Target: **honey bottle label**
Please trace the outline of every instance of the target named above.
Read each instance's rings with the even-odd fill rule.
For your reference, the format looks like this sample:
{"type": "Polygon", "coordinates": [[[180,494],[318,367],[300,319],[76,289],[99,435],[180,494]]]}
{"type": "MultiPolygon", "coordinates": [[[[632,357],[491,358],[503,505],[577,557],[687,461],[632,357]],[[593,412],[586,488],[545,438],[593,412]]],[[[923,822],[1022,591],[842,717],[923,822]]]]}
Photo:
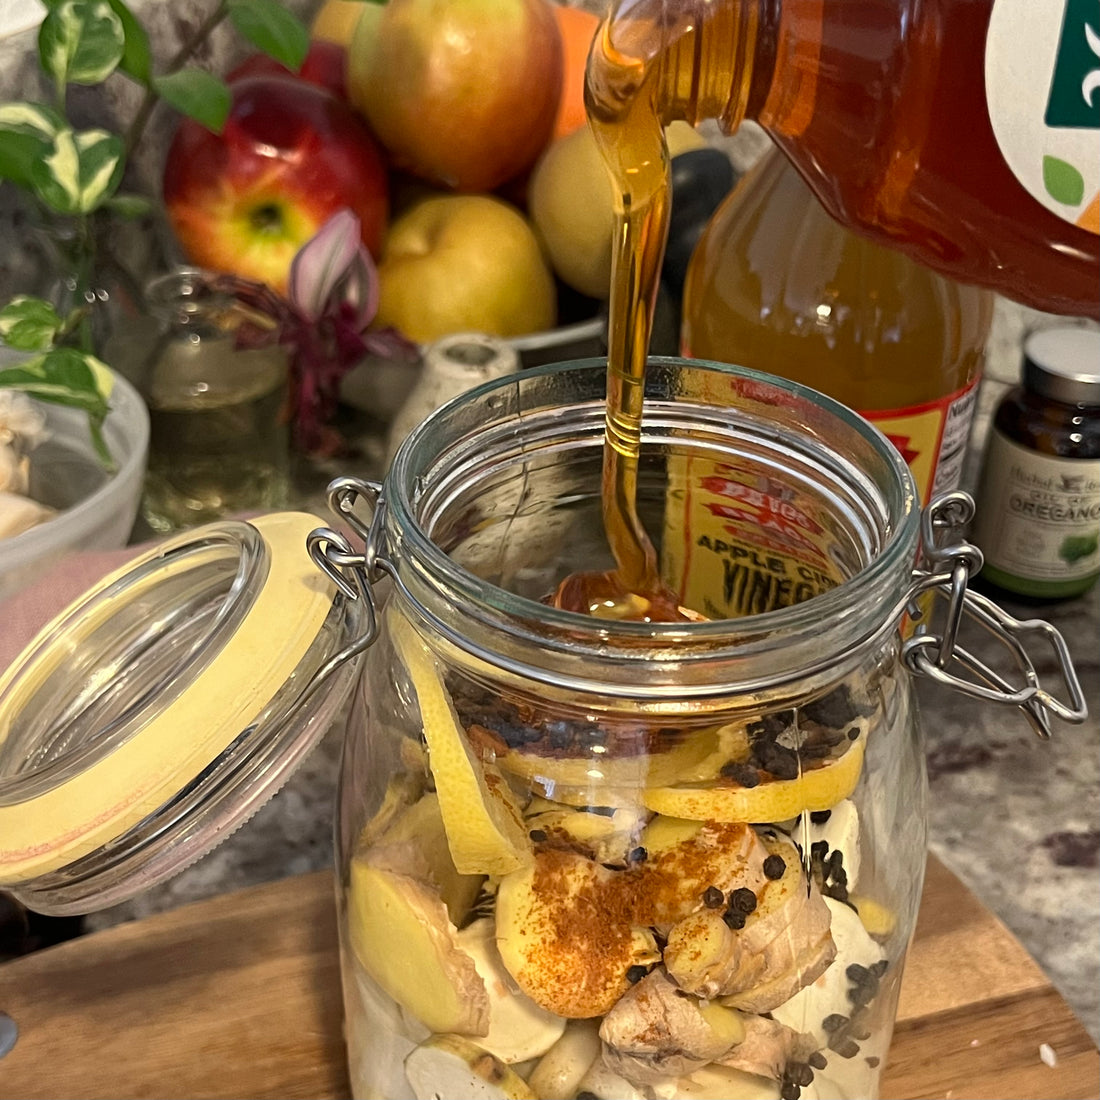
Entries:
{"type": "Polygon", "coordinates": [[[991,11],[985,51],[985,84],[989,119],[1002,156],[1024,189],[1051,212],[1093,233],[1100,232],[1100,160],[1097,156],[1097,132],[1100,128],[1100,9],[1095,0],[996,0],[991,11]]]}

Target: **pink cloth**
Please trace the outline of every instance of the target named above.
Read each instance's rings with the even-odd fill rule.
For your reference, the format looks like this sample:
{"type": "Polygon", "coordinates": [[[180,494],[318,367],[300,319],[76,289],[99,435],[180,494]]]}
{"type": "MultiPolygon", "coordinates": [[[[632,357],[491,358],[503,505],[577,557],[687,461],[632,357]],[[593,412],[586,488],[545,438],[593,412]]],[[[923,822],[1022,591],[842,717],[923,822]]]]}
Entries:
{"type": "MultiPolygon", "coordinates": [[[[42,626],[103,577],[156,544],[160,538],[116,550],[76,553],[66,557],[54,565],[36,582],[0,603],[0,671],[6,669],[42,626]]],[[[344,524],[329,519],[326,524],[351,537],[353,544],[357,541],[344,524]]],[[[227,518],[247,521],[260,513],[254,511],[235,514],[227,518]]],[[[327,521],[318,517],[318,526],[325,525],[327,521]]]]}

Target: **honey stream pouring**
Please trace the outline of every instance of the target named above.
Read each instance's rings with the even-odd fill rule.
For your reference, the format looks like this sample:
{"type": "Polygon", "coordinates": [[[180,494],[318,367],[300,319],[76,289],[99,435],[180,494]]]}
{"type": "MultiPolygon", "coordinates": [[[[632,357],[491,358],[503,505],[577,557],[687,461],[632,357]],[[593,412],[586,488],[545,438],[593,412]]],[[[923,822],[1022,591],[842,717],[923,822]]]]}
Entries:
{"type": "Polygon", "coordinates": [[[605,526],[618,568],[618,583],[572,580],[555,600],[581,611],[591,586],[623,610],[622,589],[657,607],[680,606],[658,577],[656,553],[635,509],[647,348],[669,218],[668,159],[661,128],[676,119],[714,119],[730,133],[746,118],[759,122],[794,163],[831,215],[955,279],[982,284],[1040,309],[1079,315],[1100,315],[1095,132],[1100,125],[1100,99],[1090,94],[1098,59],[1079,44],[1100,42],[1100,32],[1071,4],[1063,26],[1060,5],[1007,0],[941,0],[929,6],[901,0],[915,18],[899,18],[899,0],[720,0],[716,3],[618,0],[597,36],[589,60],[586,94],[589,118],[615,183],[619,202],[610,309],[606,442],[604,465],[605,526]],[[1055,168],[1080,184],[1059,189],[1049,182],[1055,168]]]}

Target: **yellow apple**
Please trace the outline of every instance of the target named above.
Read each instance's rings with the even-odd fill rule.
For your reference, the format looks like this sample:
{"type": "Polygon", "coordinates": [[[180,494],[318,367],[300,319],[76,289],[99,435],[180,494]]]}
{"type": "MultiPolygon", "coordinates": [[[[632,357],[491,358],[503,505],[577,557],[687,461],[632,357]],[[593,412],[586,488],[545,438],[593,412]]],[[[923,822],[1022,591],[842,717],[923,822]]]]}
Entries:
{"type": "Polygon", "coordinates": [[[474,331],[507,338],[552,328],[556,319],[556,287],[533,228],[517,208],[496,197],[479,194],[439,194],[418,200],[391,223],[379,269],[380,298],[376,324],[395,327],[411,340],[426,343],[455,332],[474,331]]]}
{"type": "Polygon", "coordinates": [[[367,4],[348,49],[347,87],[350,100],[367,121],[397,167],[442,188],[468,192],[488,192],[527,172],[552,135],[561,92],[563,54],[561,35],[549,0],[388,0],[383,4],[367,4]]]}
{"type": "MultiPolygon", "coordinates": [[[[605,299],[609,296],[610,273],[615,214],[615,196],[610,176],[591,131],[585,126],[553,141],[542,154],[533,172],[528,191],[528,213],[539,233],[554,270],[564,283],[592,298],[605,299]]],[[[705,140],[685,122],[673,122],[666,131],[670,156],[706,145],[705,140]]]]}
{"type": "Polygon", "coordinates": [[[310,26],[310,35],[312,39],[333,42],[346,48],[350,45],[356,26],[363,12],[370,9],[377,9],[378,5],[364,2],[364,0],[325,0],[314,16],[310,26]]]}

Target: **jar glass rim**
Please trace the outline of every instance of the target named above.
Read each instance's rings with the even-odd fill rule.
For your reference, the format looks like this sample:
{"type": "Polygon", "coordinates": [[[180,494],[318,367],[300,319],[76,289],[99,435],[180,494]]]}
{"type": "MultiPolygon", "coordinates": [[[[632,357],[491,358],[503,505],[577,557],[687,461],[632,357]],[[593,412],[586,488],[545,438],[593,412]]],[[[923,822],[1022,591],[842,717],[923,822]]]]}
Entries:
{"type": "MultiPolygon", "coordinates": [[[[416,576],[433,578],[465,607],[513,624],[538,623],[540,628],[569,636],[572,644],[601,651],[618,640],[629,646],[648,640],[658,647],[668,644],[687,657],[696,646],[700,655],[713,655],[715,648],[736,647],[754,638],[804,632],[885,586],[891,577],[909,582],[920,521],[919,499],[912,473],[900,453],[878,429],[844,405],[804,385],[734,365],[669,357],[651,357],[647,377],[646,412],[643,416],[643,437],[665,379],[661,370],[715,374],[789,404],[797,413],[805,412],[839,428],[873,457],[877,470],[840,470],[838,476],[864,479],[860,491],[876,496],[882,527],[879,550],[858,571],[832,589],[799,603],[737,618],[684,623],[614,622],[556,608],[500,587],[469,572],[434,541],[420,520],[425,481],[435,475],[434,465],[445,461],[447,448],[485,433],[489,424],[511,422],[514,435],[519,433],[526,414],[524,388],[536,390],[543,379],[571,383],[592,402],[594,381],[605,377],[606,359],[592,359],[541,366],[481,385],[443,406],[414,429],[396,455],[386,481],[385,496],[389,515],[400,540],[401,554],[421,563],[416,576]]],[[[813,440],[819,458],[830,460],[819,440],[813,440]]],[[[893,603],[876,609],[886,615],[893,603]]],[[[807,440],[815,429],[805,426],[807,440]]]]}

